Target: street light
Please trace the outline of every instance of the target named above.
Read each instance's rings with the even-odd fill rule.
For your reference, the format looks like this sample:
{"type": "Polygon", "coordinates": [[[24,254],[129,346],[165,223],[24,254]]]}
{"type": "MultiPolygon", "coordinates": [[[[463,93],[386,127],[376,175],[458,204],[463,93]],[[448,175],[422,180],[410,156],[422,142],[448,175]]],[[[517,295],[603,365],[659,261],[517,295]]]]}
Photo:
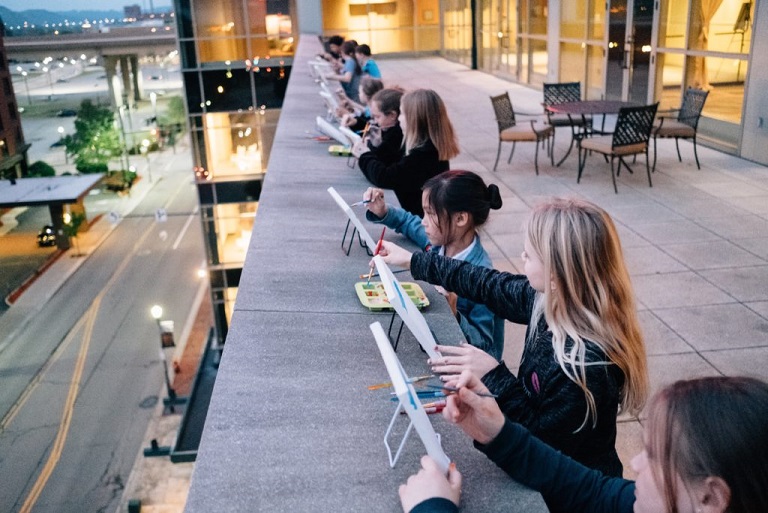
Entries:
{"type": "Polygon", "coordinates": [[[163,314],[163,310],[162,306],[156,304],[151,307],[150,312],[151,316],[156,322],[158,327],[160,339],[160,350],[159,354],[163,364],[166,389],[171,411],[173,411],[173,405],[176,400],[176,393],[171,385],[166,355],[165,352],[165,346],[163,343],[163,338],[164,334],[161,319],[163,314]]]}
{"type": "Polygon", "coordinates": [[[150,185],[152,183],[151,168],[149,154],[149,147],[151,143],[148,139],[143,139],[141,143],[140,152],[145,155],[147,163],[147,173],[150,185]]]}
{"type": "MultiPolygon", "coordinates": [[[[60,142],[63,146],[64,144],[64,134],[65,130],[63,126],[59,126],[57,129],[58,132],[60,137],[60,142]]],[[[68,153],[66,147],[64,145],[65,164],[68,164],[68,153]]]]}
{"type": "Polygon", "coordinates": [[[27,98],[28,100],[28,105],[32,104],[27,80],[28,72],[26,71],[22,71],[21,74],[23,78],[25,86],[27,98]]]}
{"type": "Polygon", "coordinates": [[[49,100],[52,101],[54,96],[54,88],[51,73],[52,70],[50,69],[46,66],[44,66],[43,68],[42,66],[42,71],[47,74],[48,82],[51,90],[51,94],[49,100]]]}
{"type": "Polygon", "coordinates": [[[157,95],[155,92],[151,92],[150,95],[150,99],[153,111],[153,117],[156,127],[157,125],[157,95]]]}

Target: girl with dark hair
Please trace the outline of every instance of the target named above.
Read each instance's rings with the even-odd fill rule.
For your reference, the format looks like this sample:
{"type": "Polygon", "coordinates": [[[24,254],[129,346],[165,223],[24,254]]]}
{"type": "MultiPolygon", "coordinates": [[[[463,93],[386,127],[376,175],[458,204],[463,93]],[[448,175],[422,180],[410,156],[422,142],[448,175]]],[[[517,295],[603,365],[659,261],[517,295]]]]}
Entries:
{"type": "MultiPolygon", "coordinates": [[[[488,391],[480,380],[469,372],[464,372],[458,381],[459,393],[448,397],[443,416],[475,440],[475,445],[515,480],[540,492],[552,511],[564,512],[641,513],[766,513],[768,505],[768,384],[757,379],[742,377],[711,377],[679,381],[665,388],[652,399],[645,428],[643,450],[632,459],[631,466],[638,476],[635,482],[616,477],[612,478],[585,467],[534,438],[529,431],[505,418],[495,401],[479,396],[488,391]]],[[[452,467],[445,476],[429,456],[422,458],[423,468],[399,489],[404,511],[412,513],[457,512],[462,475],[452,467]]]]}
{"type": "MultiPolygon", "coordinates": [[[[425,214],[423,219],[404,210],[385,203],[383,189],[369,188],[364,194],[364,199],[368,200],[366,217],[370,221],[383,224],[406,236],[422,249],[492,269],[492,261],[481,244],[477,229],[486,222],[491,209],[497,210],[503,205],[498,187],[494,184],[486,185],[481,177],[470,171],[450,170],[433,177],[424,184],[422,195],[422,203],[425,214]]],[[[501,359],[504,343],[504,320],[493,314],[486,306],[448,292],[438,286],[439,291],[446,297],[467,341],[497,359],[501,359]]]]}

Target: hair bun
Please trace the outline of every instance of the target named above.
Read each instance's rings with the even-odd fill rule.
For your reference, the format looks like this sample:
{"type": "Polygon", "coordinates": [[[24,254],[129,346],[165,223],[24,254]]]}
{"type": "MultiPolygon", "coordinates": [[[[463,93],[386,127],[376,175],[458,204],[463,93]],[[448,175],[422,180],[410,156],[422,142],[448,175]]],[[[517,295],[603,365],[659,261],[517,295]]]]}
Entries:
{"type": "Polygon", "coordinates": [[[491,209],[496,210],[500,209],[502,206],[502,200],[498,186],[494,184],[490,184],[488,187],[489,205],[491,209]]]}

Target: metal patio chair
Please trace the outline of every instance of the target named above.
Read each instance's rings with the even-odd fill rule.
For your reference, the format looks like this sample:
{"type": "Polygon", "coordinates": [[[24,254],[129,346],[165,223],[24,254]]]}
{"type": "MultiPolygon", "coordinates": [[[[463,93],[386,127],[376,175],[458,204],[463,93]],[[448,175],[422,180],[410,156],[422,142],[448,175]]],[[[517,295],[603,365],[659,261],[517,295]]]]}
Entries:
{"type": "Polygon", "coordinates": [[[681,108],[659,111],[665,114],[670,113],[677,113],[677,117],[660,116],[654,125],[652,134],[654,142],[654,156],[652,170],[655,172],[657,152],[657,138],[674,138],[679,162],[682,162],[679,146],[679,139],[692,139],[697,169],[701,169],[697,153],[696,137],[699,120],[709,91],[690,88],[685,92],[681,108]]]}
{"type": "Polygon", "coordinates": [[[614,190],[617,194],[616,176],[620,173],[622,164],[631,173],[633,172],[625,160],[627,156],[644,153],[646,158],[646,165],[649,187],[652,187],[651,174],[648,152],[649,141],[658,103],[646,106],[620,108],[615,129],[612,135],[601,136],[584,139],[579,142],[579,167],[577,181],[579,183],[586,163],[586,159],[589,152],[601,153],[610,158],[611,172],[614,190]],[[614,173],[614,161],[618,157],[618,165],[614,173]]]}
{"type": "MultiPolygon", "coordinates": [[[[508,92],[501,95],[490,97],[498,125],[499,139],[497,153],[493,171],[496,171],[501,150],[502,142],[512,142],[512,148],[508,160],[510,164],[517,142],[536,142],[535,165],[535,171],[538,176],[538,160],[539,146],[549,142],[554,130],[552,126],[547,124],[543,118],[533,119],[525,123],[517,123],[515,113],[508,92]],[[535,125],[540,121],[538,130],[535,125]]],[[[548,149],[552,165],[554,165],[551,144],[548,149]]],[[[535,115],[517,113],[521,116],[537,116],[535,115]]]]}
{"type": "Polygon", "coordinates": [[[568,82],[564,83],[543,83],[543,106],[547,115],[548,123],[555,128],[552,137],[552,146],[554,149],[557,127],[570,127],[572,135],[569,147],[562,159],[557,164],[559,167],[573,149],[574,142],[583,136],[583,132],[591,126],[591,118],[583,116],[570,116],[566,114],[557,114],[549,111],[547,107],[564,103],[577,102],[582,101],[580,86],[580,82],[568,82]]]}

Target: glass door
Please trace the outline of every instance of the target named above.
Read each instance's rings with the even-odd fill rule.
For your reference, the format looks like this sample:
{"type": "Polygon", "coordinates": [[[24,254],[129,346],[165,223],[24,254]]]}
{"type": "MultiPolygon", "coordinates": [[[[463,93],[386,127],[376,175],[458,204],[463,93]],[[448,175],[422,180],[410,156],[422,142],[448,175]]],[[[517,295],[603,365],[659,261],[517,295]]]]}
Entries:
{"type": "Polygon", "coordinates": [[[609,10],[609,35],[606,68],[606,99],[630,101],[643,104],[648,102],[649,79],[654,0],[611,0],[609,10]]]}

